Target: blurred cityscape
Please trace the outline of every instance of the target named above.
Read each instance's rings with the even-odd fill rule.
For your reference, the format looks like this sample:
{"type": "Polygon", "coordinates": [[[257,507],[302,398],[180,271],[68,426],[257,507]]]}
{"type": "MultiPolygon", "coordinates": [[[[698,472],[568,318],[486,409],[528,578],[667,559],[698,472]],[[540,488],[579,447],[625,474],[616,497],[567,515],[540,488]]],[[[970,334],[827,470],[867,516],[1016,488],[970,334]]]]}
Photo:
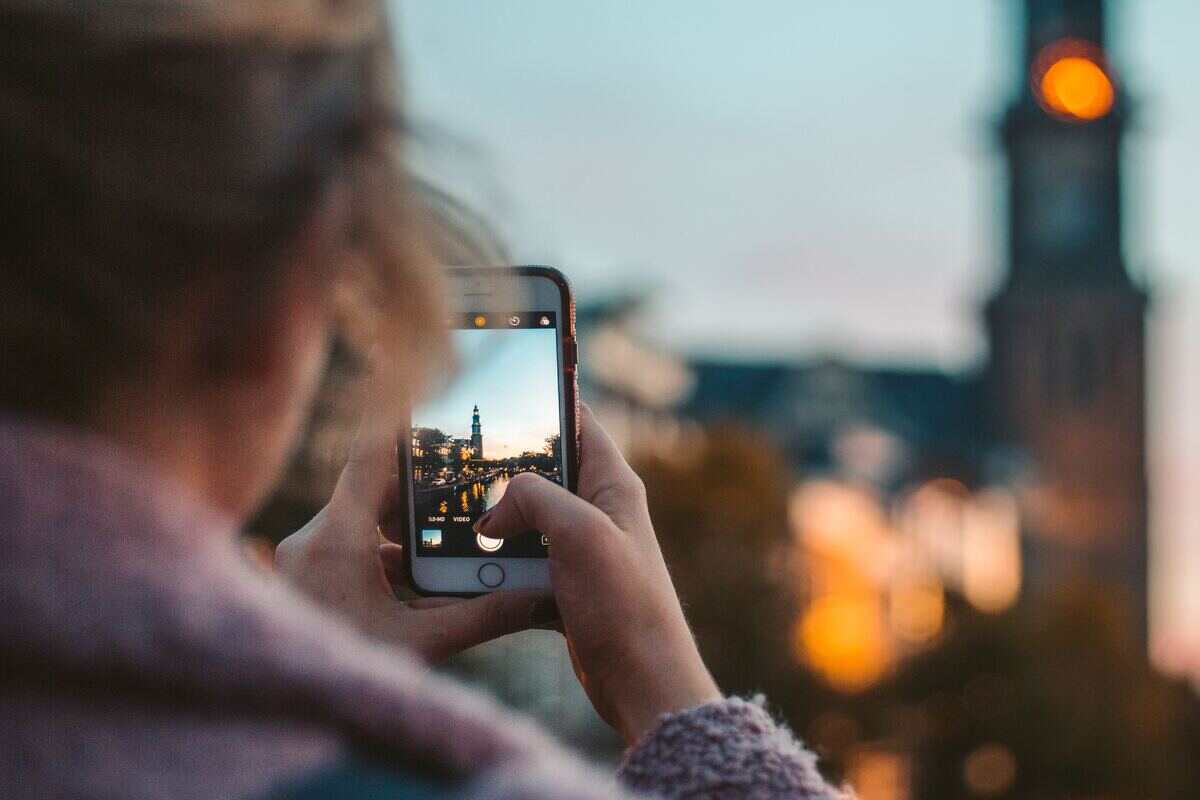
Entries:
{"type": "MultiPolygon", "coordinates": [[[[633,290],[581,297],[578,315],[582,393],[645,479],[657,530],[703,652],[725,690],[742,694],[760,693],[822,757],[823,768],[869,800],[920,798],[1123,798],[1200,796],[1200,707],[1194,687],[1158,673],[1149,660],[1148,305],[1153,288],[1129,265],[1124,237],[1125,140],[1139,108],[1111,54],[1113,35],[1103,0],[1024,0],[1015,48],[1021,68],[995,125],[999,261],[1004,275],[978,315],[986,332],[986,359],[970,368],[866,363],[842,357],[702,357],[665,345],[647,329],[654,292],[633,290]]],[[[531,631],[463,655],[450,669],[540,717],[571,741],[602,758],[616,757],[618,744],[589,709],[556,634],[531,631]]],[[[303,521],[333,484],[355,416],[350,386],[360,373],[354,354],[338,349],[308,438],[284,487],[254,527],[275,537],[303,521]]],[[[481,221],[434,195],[435,215],[467,237],[442,242],[455,263],[495,263],[505,255],[481,221]]]]}

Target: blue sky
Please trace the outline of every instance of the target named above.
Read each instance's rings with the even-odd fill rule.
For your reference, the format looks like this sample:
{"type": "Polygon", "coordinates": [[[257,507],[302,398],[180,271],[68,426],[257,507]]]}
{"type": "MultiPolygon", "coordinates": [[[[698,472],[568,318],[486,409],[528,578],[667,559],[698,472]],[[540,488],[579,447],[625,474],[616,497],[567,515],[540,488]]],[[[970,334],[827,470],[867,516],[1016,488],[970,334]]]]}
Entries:
{"type": "MultiPolygon", "coordinates": [[[[398,2],[398,20],[412,108],[432,143],[419,153],[426,170],[479,207],[504,232],[518,260],[559,264],[574,281],[582,299],[631,284],[655,291],[650,331],[665,343],[688,351],[754,356],[832,353],[859,360],[969,368],[985,355],[978,308],[1001,273],[999,166],[991,123],[1021,81],[1014,53],[1013,0],[798,2],[794,0],[513,1],[398,2]]],[[[1127,152],[1127,250],[1132,270],[1155,286],[1151,370],[1155,623],[1160,641],[1191,638],[1200,649],[1200,433],[1200,227],[1194,221],[1200,172],[1200,101],[1193,86],[1200,71],[1200,4],[1190,0],[1140,0],[1111,4],[1112,43],[1121,73],[1139,99],[1141,116],[1127,152]]]]}
{"type": "Polygon", "coordinates": [[[453,338],[463,366],[451,384],[436,400],[417,410],[414,416],[414,426],[438,428],[452,437],[470,437],[472,409],[477,403],[480,408],[484,453],[486,458],[506,458],[528,450],[541,451],[546,438],[558,432],[560,425],[558,409],[558,368],[555,331],[550,329],[490,330],[456,330],[453,338]]]}

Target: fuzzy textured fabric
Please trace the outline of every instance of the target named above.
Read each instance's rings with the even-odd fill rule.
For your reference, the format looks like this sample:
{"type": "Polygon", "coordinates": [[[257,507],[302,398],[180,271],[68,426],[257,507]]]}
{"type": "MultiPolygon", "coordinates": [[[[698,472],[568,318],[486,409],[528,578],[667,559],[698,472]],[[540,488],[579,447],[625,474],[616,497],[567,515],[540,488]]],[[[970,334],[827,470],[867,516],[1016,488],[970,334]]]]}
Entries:
{"type": "MultiPolygon", "coordinates": [[[[371,641],[291,588],[284,580],[251,567],[237,548],[234,523],[107,442],[72,431],[0,419],[0,645],[5,673],[0,692],[0,798],[162,798],[265,797],[278,787],[332,767],[363,751],[405,773],[416,771],[451,779],[458,797],[483,800],[628,798],[630,789],[566,751],[535,724],[436,674],[405,652],[371,641]]],[[[733,699],[668,716],[630,752],[620,772],[627,787],[663,798],[823,798],[839,796],[818,777],[813,758],[756,705],[733,699]]]]}
{"type": "Polygon", "coordinates": [[[661,795],[665,786],[670,786],[671,797],[710,798],[717,800],[790,797],[819,798],[848,798],[830,788],[818,773],[815,755],[804,749],[786,728],[774,722],[763,708],[764,699],[760,696],[750,701],[733,698],[664,716],[655,729],[626,754],[619,770],[623,783],[636,791],[661,795]]]}

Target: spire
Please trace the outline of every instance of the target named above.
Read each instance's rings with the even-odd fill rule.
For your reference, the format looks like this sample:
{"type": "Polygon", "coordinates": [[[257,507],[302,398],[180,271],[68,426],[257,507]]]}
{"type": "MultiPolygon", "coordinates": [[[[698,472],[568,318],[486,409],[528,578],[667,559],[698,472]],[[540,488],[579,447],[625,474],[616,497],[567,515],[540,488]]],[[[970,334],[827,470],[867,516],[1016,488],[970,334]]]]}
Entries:
{"type": "Polygon", "coordinates": [[[1030,62],[1044,46],[1060,39],[1067,38],[1083,40],[1101,48],[1105,47],[1105,0],[1025,0],[1024,22],[1025,26],[1025,61],[1030,62]]]}

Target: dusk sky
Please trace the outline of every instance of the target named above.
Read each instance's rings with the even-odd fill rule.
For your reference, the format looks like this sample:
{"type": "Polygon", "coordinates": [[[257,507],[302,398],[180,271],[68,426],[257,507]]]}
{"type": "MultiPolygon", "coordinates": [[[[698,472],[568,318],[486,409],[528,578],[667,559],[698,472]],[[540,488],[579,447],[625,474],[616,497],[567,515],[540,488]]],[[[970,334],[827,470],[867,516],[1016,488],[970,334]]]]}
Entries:
{"type": "Polygon", "coordinates": [[[448,435],[465,438],[470,437],[472,408],[479,404],[485,459],[514,457],[527,450],[541,451],[546,438],[559,432],[558,392],[558,369],[555,331],[548,329],[492,330],[455,330],[454,337],[462,367],[449,387],[435,400],[414,414],[414,426],[439,428],[448,435]]]}
{"type": "MultiPolygon", "coordinates": [[[[990,125],[1022,80],[1015,57],[1014,0],[937,0],[837,3],[764,0],[745,2],[591,0],[575,4],[546,0],[482,4],[469,0],[400,3],[397,17],[416,123],[432,143],[420,152],[423,168],[482,210],[504,234],[518,261],[556,264],[575,282],[582,300],[631,285],[653,292],[648,332],[675,349],[749,357],[833,354],[854,360],[968,369],[985,357],[979,307],[1001,273],[1000,163],[990,125]]],[[[1139,100],[1140,115],[1126,153],[1126,233],[1129,265],[1154,291],[1151,364],[1154,633],[1161,657],[1200,659],[1200,254],[1194,187],[1200,186],[1200,105],[1193,83],[1200,70],[1200,4],[1192,0],[1140,0],[1110,4],[1113,48],[1120,74],[1139,100]]]]}

